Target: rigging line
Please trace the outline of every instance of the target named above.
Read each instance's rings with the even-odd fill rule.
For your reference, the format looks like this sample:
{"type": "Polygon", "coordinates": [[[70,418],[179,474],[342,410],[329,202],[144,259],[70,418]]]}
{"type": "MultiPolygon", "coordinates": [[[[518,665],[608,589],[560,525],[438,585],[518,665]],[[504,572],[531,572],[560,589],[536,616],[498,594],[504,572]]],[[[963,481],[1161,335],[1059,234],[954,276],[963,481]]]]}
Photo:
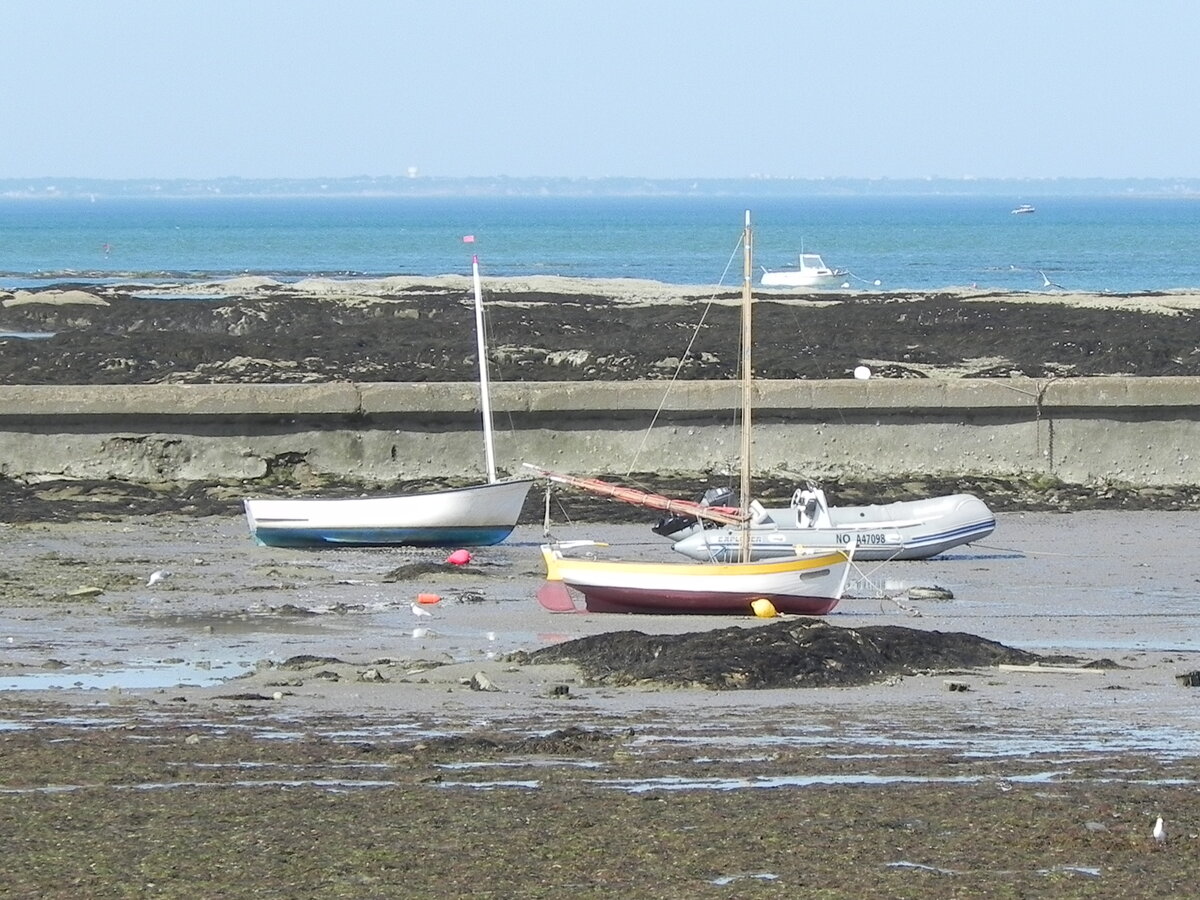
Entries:
{"type": "MultiPolygon", "coordinates": [[[[671,389],[678,380],[683,367],[690,357],[692,348],[713,306],[716,294],[715,290],[706,303],[699,321],[694,328],[690,339],[671,378],[667,381],[667,386],[637,449],[634,454],[625,476],[627,480],[636,466],[637,460],[644,449],[651,433],[668,399],[671,389]]],[[[722,286],[741,250],[744,235],[740,234],[717,284],[718,289],[722,286]]]]}

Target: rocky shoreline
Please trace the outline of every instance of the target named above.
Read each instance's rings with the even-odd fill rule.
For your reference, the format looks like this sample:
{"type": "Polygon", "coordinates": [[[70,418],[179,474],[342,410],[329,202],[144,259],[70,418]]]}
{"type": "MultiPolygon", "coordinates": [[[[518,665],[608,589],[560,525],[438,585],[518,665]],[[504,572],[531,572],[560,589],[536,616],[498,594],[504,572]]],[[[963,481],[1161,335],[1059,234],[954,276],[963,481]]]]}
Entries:
{"type": "MultiPolygon", "coordinates": [[[[252,277],[208,284],[115,285],[52,285],[38,290],[0,292],[0,333],[27,337],[1,337],[0,384],[106,384],[357,381],[474,381],[477,371],[472,300],[466,280],[447,276],[439,279],[317,280],[288,284],[252,277]]],[[[934,293],[883,292],[810,295],[770,292],[755,298],[755,377],[774,379],[839,379],[866,363],[880,378],[1168,376],[1200,374],[1200,298],[1189,292],[1128,295],[994,294],[959,290],[934,293]]],[[[488,282],[486,292],[493,377],[501,381],[716,379],[737,377],[738,294],[727,289],[683,287],[642,282],[544,278],[488,282]]]]}

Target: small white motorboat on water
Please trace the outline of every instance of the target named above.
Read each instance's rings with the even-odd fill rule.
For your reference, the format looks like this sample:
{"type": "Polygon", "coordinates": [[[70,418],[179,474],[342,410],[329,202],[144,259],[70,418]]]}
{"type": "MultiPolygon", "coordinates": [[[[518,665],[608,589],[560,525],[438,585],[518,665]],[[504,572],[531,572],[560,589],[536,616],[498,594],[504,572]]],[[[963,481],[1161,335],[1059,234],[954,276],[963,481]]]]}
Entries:
{"type": "Polygon", "coordinates": [[[813,287],[836,288],[848,286],[849,271],[845,269],[832,268],[826,265],[819,254],[800,252],[797,267],[773,271],[764,269],[761,281],[762,286],[777,287],[813,287]]]}
{"type": "Polygon", "coordinates": [[[1012,209],[1010,213],[1015,215],[1028,214],[1036,213],[1036,209],[1034,206],[1027,204],[1022,204],[1012,209]]]}
{"type": "MultiPolygon", "coordinates": [[[[830,507],[822,489],[812,484],[795,492],[788,508],[765,508],[757,503],[751,503],[750,559],[760,560],[793,555],[799,546],[814,552],[826,549],[851,549],[855,560],[873,561],[923,559],[991,535],[996,525],[995,516],[983,501],[971,494],[953,494],[919,500],[860,506],[830,507]]],[[[661,520],[652,530],[673,541],[673,549],[690,558],[705,561],[721,561],[738,557],[740,537],[737,529],[678,514],[661,520]]],[[[719,493],[720,489],[706,493],[705,501],[720,508],[731,499],[732,492],[719,493]]]]}

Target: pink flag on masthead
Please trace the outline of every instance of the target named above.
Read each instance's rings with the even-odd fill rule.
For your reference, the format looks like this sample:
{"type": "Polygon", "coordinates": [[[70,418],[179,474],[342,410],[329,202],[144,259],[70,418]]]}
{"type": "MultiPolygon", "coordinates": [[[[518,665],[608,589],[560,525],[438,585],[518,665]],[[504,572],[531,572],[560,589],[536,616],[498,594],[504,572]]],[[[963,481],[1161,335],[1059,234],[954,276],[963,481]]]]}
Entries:
{"type": "Polygon", "coordinates": [[[465,243],[475,243],[475,237],[472,233],[472,235],[467,235],[463,236],[462,241],[465,243]]]}

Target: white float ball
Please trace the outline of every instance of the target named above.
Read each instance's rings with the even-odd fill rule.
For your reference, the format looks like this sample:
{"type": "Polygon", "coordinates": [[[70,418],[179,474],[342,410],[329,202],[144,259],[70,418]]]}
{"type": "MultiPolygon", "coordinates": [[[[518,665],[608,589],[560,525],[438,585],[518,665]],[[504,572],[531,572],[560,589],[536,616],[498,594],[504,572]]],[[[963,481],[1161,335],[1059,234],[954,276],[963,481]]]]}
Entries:
{"type": "Polygon", "coordinates": [[[868,380],[871,376],[871,370],[866,365],[859,365],[854,370],[853,374],[855,379],[860,380],[868,380]]]}

